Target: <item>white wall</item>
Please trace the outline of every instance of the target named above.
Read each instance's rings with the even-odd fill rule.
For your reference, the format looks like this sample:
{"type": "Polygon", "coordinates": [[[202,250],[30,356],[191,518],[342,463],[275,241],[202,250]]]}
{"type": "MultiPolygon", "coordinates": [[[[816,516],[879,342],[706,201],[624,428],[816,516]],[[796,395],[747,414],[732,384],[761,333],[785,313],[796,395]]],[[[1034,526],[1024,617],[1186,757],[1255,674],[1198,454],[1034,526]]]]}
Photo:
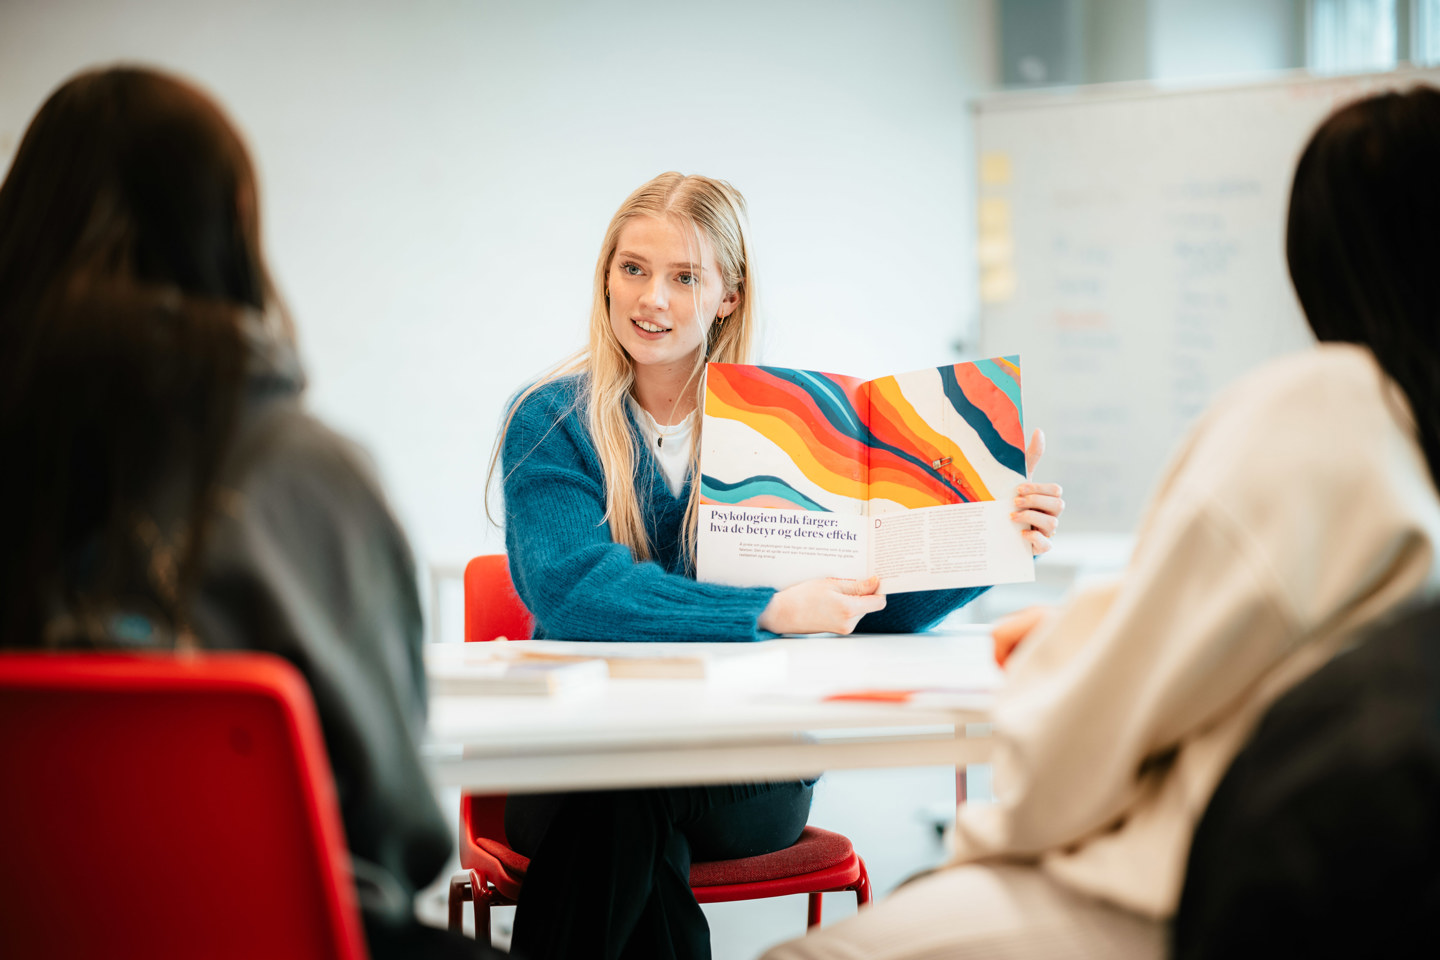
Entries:
{"type": "Polygon", "coordinates": [[[504,398],[581,343],[595,256],[609,216],[631,188],[671,168],[728,178],[748,197],[757,244],[759,290],[768,321],[765,360],[872,376],[943,362],[975,316],[971,134],[965,99],[994,75],[992,0],[906,2],[552,3],[151,0],[73,0],[63,3],[0,3],[0,168],[7,164],[25,124],[48,92],[76,69],[124,58],[158,64],[194,77],[222,101],[247,135],[260,170],[269,258],[300,327],[315,410],[372,450],[422,561],[459,561],[499,544],[481,506],[485,470],[504,398]]]}

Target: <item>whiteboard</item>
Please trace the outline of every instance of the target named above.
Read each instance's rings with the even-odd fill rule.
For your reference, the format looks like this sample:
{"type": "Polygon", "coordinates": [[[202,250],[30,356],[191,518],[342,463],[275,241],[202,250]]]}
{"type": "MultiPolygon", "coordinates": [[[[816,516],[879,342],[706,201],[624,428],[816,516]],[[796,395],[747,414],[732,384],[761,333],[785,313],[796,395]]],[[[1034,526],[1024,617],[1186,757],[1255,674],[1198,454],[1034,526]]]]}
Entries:
{"type": "Polygon", "coordinates": [[[996,96],[976,103],[982,356],[1021,354],[1026,428],[1043,427],[1048,448],[1037,478],[1060,482],[1065,489],[1065,529],[1080,532],[1131,532],[1170,454],[1194,418],[1224,386],[1269,357],[1303,348],[1312,341],[1290,284],[1284,256],[1285,221],[1293,167],[1316,125],[1339,103],[1382,88],[1440,82],[1440,69],[1340,78],[1292,76],[1265,83],[1222,88],[1166,90],[1124,85],[996,96]]]}

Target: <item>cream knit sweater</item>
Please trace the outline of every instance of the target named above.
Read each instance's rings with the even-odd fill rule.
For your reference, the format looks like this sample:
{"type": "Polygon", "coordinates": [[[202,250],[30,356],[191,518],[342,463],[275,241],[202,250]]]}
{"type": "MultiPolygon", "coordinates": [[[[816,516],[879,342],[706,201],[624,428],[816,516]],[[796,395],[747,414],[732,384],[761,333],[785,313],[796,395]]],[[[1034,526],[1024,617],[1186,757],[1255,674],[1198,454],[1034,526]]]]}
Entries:
{"type": "Polygon", "coordinates": [[[1219,779],[1270,702],[1384,617],[1437,593],[1436,543],[1440,540],[1440,501],[1414,434],[1408,403],[1365,348],[1334,343],[1270,363],[1228,390],[1195,426],[1162,479],[1141,525],[1131,565],[1116,583],[1081,590],[1027,638],[1013,657],[994,715],[996,804],[966,806],[956,820],[954,863],[996,858],[1033,860],[1062,884],[1159,919],[1176,909],[1192,832],[1219,779]]]}

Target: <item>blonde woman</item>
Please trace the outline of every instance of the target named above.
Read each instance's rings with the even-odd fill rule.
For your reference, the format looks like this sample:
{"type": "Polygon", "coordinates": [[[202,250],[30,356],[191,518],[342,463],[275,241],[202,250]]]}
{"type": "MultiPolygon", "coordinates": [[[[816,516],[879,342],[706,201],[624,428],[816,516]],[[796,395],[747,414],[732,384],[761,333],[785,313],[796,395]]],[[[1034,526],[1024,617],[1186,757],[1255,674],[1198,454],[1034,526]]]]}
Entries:
{"type": "MultiPolygon", "coordinates": [[[[536,619],[536,636],[576,639],[751,641],[778,633],[922,630],[978,594],[981,588],[881,596],[878,581],[811,580],[780,591],[695,582],[694,543],[699,500],[697,435],[705,362],[753,362],[755,286],[743,198],[729,184],[704,177],[665,173],[643,185],[624,202],[608,226],[596,268],[588,350],[526,392],[514,404],[497,454],[502,465],[507,548],[516,589],[536,619]]],[[[786,847],[797,839],[808,817],[812,783],[783,783],[512,798],[507,808],[506,829],[513,846],[533,858],[515,928],[514,950],[532,959],[568,956],[709,957],[708,928],[688,885],[689,860],[752,856],[786,847]]],[[[1022,489],[1016,510],[1036,553],[1047,551],[1062,505],[1056,485],[1031,484],[1022,489]]]]}

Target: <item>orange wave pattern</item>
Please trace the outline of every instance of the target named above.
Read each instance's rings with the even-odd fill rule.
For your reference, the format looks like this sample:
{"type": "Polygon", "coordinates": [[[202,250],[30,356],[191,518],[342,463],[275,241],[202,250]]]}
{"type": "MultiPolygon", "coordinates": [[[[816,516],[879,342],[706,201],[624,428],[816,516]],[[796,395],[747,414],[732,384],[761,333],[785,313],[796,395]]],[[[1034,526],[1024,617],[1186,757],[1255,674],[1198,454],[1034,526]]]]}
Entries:
{"type": "Polygon", "coordinates": [[[891,500],[907,508],[927,507],[959,502],[973,502],[994,499],[958,445],[932,427],[903,395],[895,377],[886,377],[869,383],[869,425],[872,437],[870,453],[870,498],[891,500]],[[937,468],[933,464],[948,458],[951,462],[937,468]]]}
{"type": "MultiPolygon", "coordinates": [[[[827,492],[863,501],[867,490],[867,449],[863,439],[846,435],[832,426],[830,419],[821,412],[819,403],[829,398],[822,396],[819,401],[806,389],[755,366],[735,364],[709,364],[704,416],[734,420],[752,427],[780,448],[807,479],[827,492]]],[[[861,382],[852,378],[829,377],[841,394],[852,401],[859,393],[861,382]]]]}

